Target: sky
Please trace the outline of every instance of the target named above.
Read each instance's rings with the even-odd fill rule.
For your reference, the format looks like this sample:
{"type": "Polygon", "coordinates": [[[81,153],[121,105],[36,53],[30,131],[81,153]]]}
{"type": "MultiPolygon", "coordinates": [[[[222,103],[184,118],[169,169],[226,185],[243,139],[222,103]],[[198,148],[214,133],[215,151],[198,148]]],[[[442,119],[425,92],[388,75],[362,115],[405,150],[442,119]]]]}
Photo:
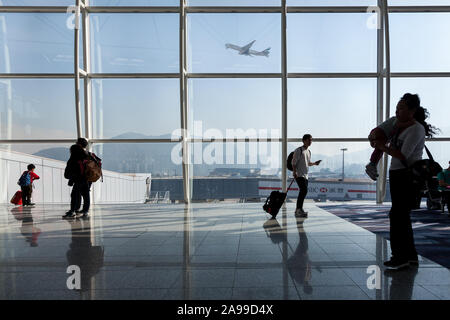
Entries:
{"type": "MultiPolygon", "coordinates": [[[[189,14],[187,22],[188,34],[187,61],[189,73],[281,73],[281,19],[279,14],[189,14]],[[252,49],[260,51],[270,47],[270,57],[247,57],[225,47],[226,42],[242,46],[256,39],[252,49]]],[[[179,73],[179,18],[177,14],[91,14],[92,71],[100,73],[179,73]]],[[[299,138],[307,131],[317,138],[353,137],[365,138],[376,123],[376,79],[288,79],[288,138],[299,138]]],[[[371,14],[288,14],[288,72],[376,72],[376,29],[366,26],[371,14]]],[[[93,81],[94,138],[110,138],[129,132],[150,136],[170,134],[179,127],[179,79],[110,79],[93,81]]],[[[189,123],[201,121],[204,129],[216,128],[225,134],[226,129],[281,130],[281,79],[190,79],[188,83],[189,123]]],[[[0,80],[0,139],[71,138],[76,136],[73,80],[0,80]],[[11,102],[12,115],[6,112],[11,102]]],[[[73,31],[67,28],[67,14],[0,13],[0,73],[73,73],[73,31]]],[[[448,13],[404,14],[394,13],[390,15],[391,39],[391,72],[450,72],[450,17],[448,13]]],[[[442,130],[441,136],[450,137],[448,89],[450,78],[393,78],[392,82],[391,109],[393,115],[397,101],[405,92],[418,93],[431,115],[430,122],[442,130]]],[[[278,0],[217,0],[190,0],[189,5],[279,5],[278,0]]],[[[178,0],[155,1],[139,0],[91,0],[92,5],[178,5],[178,0]]],[[[288,5],[371,5],[376,1],[322,1],[288,0],[288,5]]],[[[3,5],[69,5],[74,1],[28,0],[3,0],[3,5]]],[[[450,1],[390,1],[390,5],[450,5],[450,1]]],[[[322,144],[321,154],[336,154],[339,150],[322,144]]],[[[436,148],[443,158],[450,158],[450,148],[436,148]]],[[[359,143],[355,152],[367,147],[359,143]]]]}

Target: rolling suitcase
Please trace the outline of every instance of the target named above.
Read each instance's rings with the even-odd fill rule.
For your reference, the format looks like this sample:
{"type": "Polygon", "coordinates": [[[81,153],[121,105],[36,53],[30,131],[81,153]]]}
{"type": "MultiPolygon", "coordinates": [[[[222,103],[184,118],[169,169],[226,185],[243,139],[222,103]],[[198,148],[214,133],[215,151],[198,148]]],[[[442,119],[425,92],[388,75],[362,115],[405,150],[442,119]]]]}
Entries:
{"type": "Polygon", "coordinates": [[[21,205],[22,203],[22,191],[20,190],[18,191],[14,194],[14,195],[11,200],[11,203],[17,205],[21,205]]]}
{"type": "Polygon", "coordinates": [[[268,198],[267,198],[265,203],[263,206],[263,210],[268,213],[274,218],[276,217],[287,196],[287,193],[291,186],[294,181],[294,179],[293,179],[290,184],[288,188],[286,193],[281,192],[277,191],[272,191],[268,198]]]}

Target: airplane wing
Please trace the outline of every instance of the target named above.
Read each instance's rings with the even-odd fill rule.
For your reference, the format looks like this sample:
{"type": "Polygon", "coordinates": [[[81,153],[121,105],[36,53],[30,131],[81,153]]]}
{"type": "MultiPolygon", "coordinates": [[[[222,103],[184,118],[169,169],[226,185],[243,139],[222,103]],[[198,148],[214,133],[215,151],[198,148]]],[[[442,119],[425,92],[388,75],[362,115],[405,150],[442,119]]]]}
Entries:
{"type": "Polygon", "coordinates": [[[242,49],[242,47],[235,45],[227,43],[225,46],[227,50],[229,48],[239,51],[243,50],[242,49]]]}
{"type": "Polygon", "coordinates": [[[256,40],[253,40],[253,41],[241,48],[240,53],[241,54],[249,54],[249,50],[252,46],[256,40]]]}

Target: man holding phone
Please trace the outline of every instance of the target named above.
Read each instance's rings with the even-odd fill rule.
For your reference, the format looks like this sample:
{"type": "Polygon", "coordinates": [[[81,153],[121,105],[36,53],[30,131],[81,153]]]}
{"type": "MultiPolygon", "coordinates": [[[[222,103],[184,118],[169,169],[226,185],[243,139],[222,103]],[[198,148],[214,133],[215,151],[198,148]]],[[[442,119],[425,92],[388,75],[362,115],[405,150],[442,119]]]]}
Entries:
{"type": "Polygon", "coordinates": [[[292,161],[293,173],[295,179],[299,187],[299,194],[297,200],[295,215],[297,217],[307,218],[307,212],[303,210],[303,203],[308,191],[308,172],[309,166],[320,165],[321,160],[311,163],[311,152],[308,148],[312,145],[312,136],[309,134],[305,134],[302,139],[303,145],[295,150],[292,161]]]}

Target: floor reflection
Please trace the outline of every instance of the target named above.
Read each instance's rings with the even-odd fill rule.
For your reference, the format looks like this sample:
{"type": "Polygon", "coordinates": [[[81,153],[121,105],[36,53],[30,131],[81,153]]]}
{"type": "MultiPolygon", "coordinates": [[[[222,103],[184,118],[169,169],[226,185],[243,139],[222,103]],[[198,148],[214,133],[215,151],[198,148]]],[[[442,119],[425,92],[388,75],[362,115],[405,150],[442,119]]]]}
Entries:
{"type": "Polygon", "coordinates": [[[81,292],[87,292],[93,289],[94,277],[102,267],[104,262],[104,246],[93,246],[93,239],[91,227],[91,221],[89,217],[86,218],[81,218],[66,220],[70,225],[72,237],[69,249],[66,254],[67,260],[69,266],[74,265],[79,267],[81,272],[81,286],[79,290],[81,292]]]}
{"type": "Polygon", "coordinates": [[[30,247],[38,247],[38,238],[41,233],[41,229],[35,226],[33,218],[30,207],[25,208],[22,206],[11,208],[11,212],[16,220],[21,221],[21,225],[20,229],[21,233],[25,238],[30,245],[30,247]]]}

